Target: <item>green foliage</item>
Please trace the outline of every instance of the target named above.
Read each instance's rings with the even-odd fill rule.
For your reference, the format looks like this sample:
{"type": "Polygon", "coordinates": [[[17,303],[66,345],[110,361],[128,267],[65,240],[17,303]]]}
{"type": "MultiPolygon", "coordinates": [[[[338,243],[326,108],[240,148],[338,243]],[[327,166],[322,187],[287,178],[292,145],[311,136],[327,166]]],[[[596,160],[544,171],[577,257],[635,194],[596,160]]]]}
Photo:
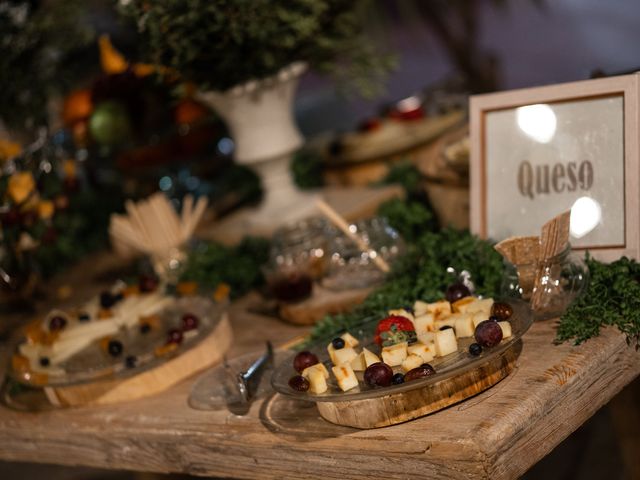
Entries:
{"type": "Polygon", "coordinates": [[[159,0],[151,2],[144,0],[132,0],[120,9],[128,17],[136,22],[142,41],[144,59],[150,62],[168,67],[186,79],[194,82],[204,89],[224,90],[250,80],[270,77],[292,62],[303,61],[319,71],[337,71],[354,75],[363,83],[365,78],[374,79],[389,68],[388,58],[373,50],[363,37],[359,10],[366,3],[362,0],[159,0]]]}
{"type": "Polygon", "coordinates": [[[69,82],[78,80],[74,66],[79,64],[77,56],[92,40],[93,32],[79,16],[80,10],[84,3],[80,0],[54,0],[46,2],[38,2],[19,0],[6,0],[0,3],[0,118],[9,126],[18,128],[46,124],[47,108],[47,100],[52,92],[65,88],[69,82]]]}
{"type": "Polygon", "coordinates": [[[420,236],[410,248],[409,252],[395,265],[389,279],[382,286],[367,297],[364,302],[349,313],[326,317],[315,326],[312,332],[311,341],[325,337],[342,330],[348,330],[368,319],[383,318],[389,309],[412,306],[415,300],[434,301],[444,297],[447,286],[456,280],[455,274],[446,271],[451,266],[457,273],[466,270],[470,272],[478,294],[489,296],[498,295],[503,271],[502,258],[493,248],[491,243],[480,239],[467,232],[450,229],[445,229],[439,232],[427,232],[420,236]]]}
{"type": "Polygon", "coordinates": [[[213,290],[222,282],[231,286],[231,298],[240,297],[251,289],[263,283],[263,279],[260,267],[267,261],[269,250],[269,241],[261,238],[245,237],[237,247],[228,247],[215,242],[204,242],[198,245],[190,254],[184,270],[180,276],[180,281],[194,281],[198,283],[200,289],[213,290]]]}
{"type": "Polygon", "coordinates": [[[391,165],[387,174],[385,177],[380,183],[384,185],[395,184],[401,185],[409,196],[417,195],[422,193],[422,177],[420,172],[415,165],[408,161],[402,161],[404,162],[395,163],[391,165]]]}
{"type": "Polygon", "coordinates": [[[424,203],[412,200],[404,201],[400,199],[393,199],[384,203],[379,207],[378,214],[388,220],[390,225],[398,231],[404,240],[410,243],[417,241],[420,236],[426,231],[434,231],[437,227],[437,222],[432,212],[428,209],[424,203]]]}
{"type": "Polygon", "coordinates": [[[323,174],[323,162],[321,156],[310,150],[302,149],[295,154],[292,160],[291,167],[291,171],[293,175],[295,184],[302,189],[310,189],[322,187],[324,185],[323,174]]]}
{"type": "Polygon", "coordinates": [[[591,279],[587,291],[562,315],[558,327],[556,341],[561,342],[572,340],[577,345],[599,334],[601,328],[607,326],[615,326],[618,330],[626,335],[628,344],[634,344],[636,349],[640,349],[640,265],[636,261],[624,257],[609,264],[605,264],[591,258],[587,257],[587,262],[590,272],[591,279]]]}

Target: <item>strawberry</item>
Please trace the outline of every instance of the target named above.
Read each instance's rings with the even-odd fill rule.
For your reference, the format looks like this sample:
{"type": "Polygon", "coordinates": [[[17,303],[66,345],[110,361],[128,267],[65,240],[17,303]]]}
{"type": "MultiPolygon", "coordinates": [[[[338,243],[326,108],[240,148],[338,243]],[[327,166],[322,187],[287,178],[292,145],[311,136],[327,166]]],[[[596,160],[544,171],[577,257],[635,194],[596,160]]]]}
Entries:
{"type": "Polygon", "coordinates": [[[379,322],[375,331],[374,341],[379,345],[383,344],[386,346],[405,341],[409,341],[413,338],[415,338],[415,329],[412,322],[407,318],[397,315],[390,315],[379,322]]]}

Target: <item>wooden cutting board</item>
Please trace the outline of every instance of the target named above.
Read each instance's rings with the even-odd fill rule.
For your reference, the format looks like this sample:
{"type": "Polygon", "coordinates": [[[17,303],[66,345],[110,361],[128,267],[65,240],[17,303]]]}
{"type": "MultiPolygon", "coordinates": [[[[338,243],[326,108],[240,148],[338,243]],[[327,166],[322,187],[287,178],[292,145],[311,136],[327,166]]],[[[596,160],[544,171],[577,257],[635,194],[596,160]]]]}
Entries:
{"type": "Polygon", "coordinates": [[[121,379],[109,379],[63,387],[44,387],[45,393],[52,404],[59,406],[102,405],[137,399],[161,392],[197,372],[220,362],[231,345],[233,339],[233,335],[227,312],[224,313],[217,325],[211,332],[196,345],[179,355],[163,363],[156,367],[142,372],[134,376],[121,379]]]}
{"type": "Polygon", "coordinates": [[[318,411],[325,420],[335,424],[364,429],[383,427],[405,422],[440,410],[478,394],[494,385],[511,373],[515,367],[516,361],[522,349],[522,341],[520,340],[499,355],[476,368],[468,370],[456,376],[406,392],[397,393],[381,397],[360,400],[339,402],[316,402],[318,411]]]}

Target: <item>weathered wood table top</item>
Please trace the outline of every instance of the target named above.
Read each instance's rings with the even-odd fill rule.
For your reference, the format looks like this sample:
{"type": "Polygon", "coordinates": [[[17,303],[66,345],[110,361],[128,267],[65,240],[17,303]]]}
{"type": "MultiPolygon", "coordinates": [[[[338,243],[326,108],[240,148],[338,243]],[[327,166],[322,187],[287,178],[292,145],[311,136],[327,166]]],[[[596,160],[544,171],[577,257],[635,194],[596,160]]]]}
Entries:
{"type": "MultiPolygon", "coordinates": [[[[514,373],[486,392],[440,412],[404,424],[373,430],[359,430],[331,425],[320,418],[313,404],[298,402],[276,395],[255,403],[247,416],[236,416],[226,411],[196,411],[186,404],[195,377],[157,396],[114,406],[80,408],[28,414],[0,407],[0,459],[158,472],[181,472],[199,475],[244,478],[504,478],[515,478],[535,464],[640,373],[640,354],[627,346],[623,336],[613,329],[579,347],[551,344],[555,333],[553,321],[535,324],[524,337],[522,352],[514,373]]],[[[232,355],[263,348],[265,338],[280,343],[307,331],[302,327],[289,326],[278,320],[246,313],[247,299],[232,305],[231,316],[236,339],[232,355]]]]}

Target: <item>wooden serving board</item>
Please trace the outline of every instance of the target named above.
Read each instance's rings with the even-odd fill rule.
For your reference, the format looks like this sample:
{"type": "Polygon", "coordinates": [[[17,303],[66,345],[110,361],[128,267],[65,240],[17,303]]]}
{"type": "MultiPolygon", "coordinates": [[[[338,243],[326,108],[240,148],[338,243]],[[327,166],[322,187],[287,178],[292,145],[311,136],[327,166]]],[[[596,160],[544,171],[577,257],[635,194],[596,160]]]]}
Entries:
{"type": "Polygon", "coordinates": [[[364,429],[383,427],[405,422],[437,411],[469,398],[493,386],[512,372],[516,361],[522,349],[522,341],[520,340],[499,355],[476,368],[468,370],[456,376],[412,390],[380,397],[359,400],[339,402],[316,402],[318,411],[325,420],[335,424],[364,429]]]}
{"type": "Polygon", "coordinates": [[[232,343],[233,335],[227,312],[224,314],[214,329],[196,345],[179,355],[154,368],[142,372],[134,376],[121,379],[110,379],[62,387],[45,387],[45,392],[50,402],[58,406],[102,405],[137,399],[158,393],[163,391],[195,373],[220,362],[232,343]]]}

